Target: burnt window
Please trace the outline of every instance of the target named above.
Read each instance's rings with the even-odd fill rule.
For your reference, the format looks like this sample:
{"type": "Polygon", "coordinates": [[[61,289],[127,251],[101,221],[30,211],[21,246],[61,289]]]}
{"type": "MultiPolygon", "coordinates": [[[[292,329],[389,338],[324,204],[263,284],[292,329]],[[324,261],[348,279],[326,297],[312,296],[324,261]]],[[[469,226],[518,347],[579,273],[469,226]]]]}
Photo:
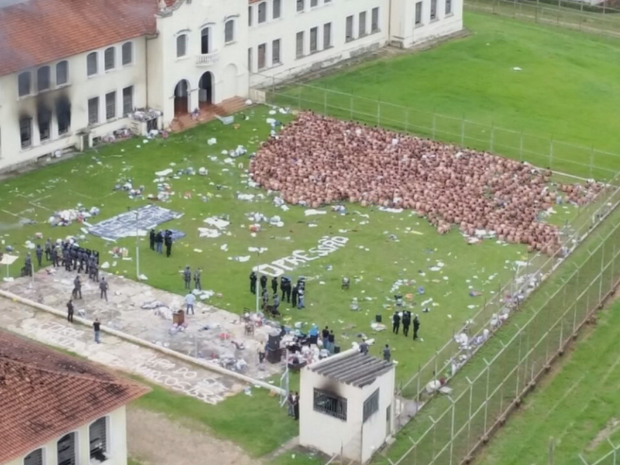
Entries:
{"type": "Polygon", "coordinates": [[[87,55],[87,75],[90,76],[96,75],[98,72],[98,56],[97,52],[93,52],[87,55]]]}
{"type": "Polygon", "coordinates": [[[379,388],[375,391],[368,397],[364,403],[363,408],[363,422],[366,422],[373,414],[379,410],[379,388]]]}
{"type": "Polygon", "coordinates": [[[57,443],[57,461],[58,465],[76,465],[75,440],[75,433],[73,432],[62,437],[57,443]]]}
{"type": "Polygon", "coordinates": [[[131,86],[123,89],[123,115],[127,115],[133,111],[133,86],[131,86]]]}
{"type": "Polygon", "coordinates": [[[109,47],[111,48],[106,49],[104,53],[104,67],[105,71],[113,70],[115,67],[115,48],[113,47],[109,47]]]}
{"type": "Polygon", "coordinates": [[[88,100],[88,124],[90,125],[98,123],[99,119],[99,97],[95,97],[88,100]]]}
{"type": "Polygon", "coordinates": [[[21,147],[24,148],[30,147],[32,144],[32,117],[22,117],[19,121],[21,147]]]}
{"type": "Polygon", "coordinates": [[[90,458],[98,460],[99,462],[103,462],[107,459],[106,454],[108,450],[107,447],[107,417],[102,417],[90,425],[89,430],[90,452],[90,458]]]}
{"type": "Polygon", "coordinates": [[[23,465],[43,465],[43,449],[37,449],[29,454],[24,458],[24,462],[23,465]]]}
{"type": "Polygon", "coordinates": [[[45,66],[37,69],[37,88],[38,92],[44,91],[50,88],[50,66],[45,66]]]}
{"type": "Polygon", "coordinates": [[[58,86],[66,84],[68,81],[68,62],[66,61],[60,61],[56,66],[56,85],[58,86]]]}
{"type": "Polygon", "coordinates": [[[313,402],[314,410],[345,421],[347,420],[347,400],[332,393],[314,388],[314,398],[313,402]]]}
{"type": "Polygon", "coordinates": [[[24,72],[18,75],[18,93],[19,97],[26,96],[31,93],[31,72],[24,72]]]}
{"type": "Polygon", "coordinates": [[[123,66],[131,64],[133,61],[133,44],[132,42],[128,42],[122,45],[122,64],[123,66]]]}
{"type": "Polygon", "coordinates": [[[69,131],[71,122],[71,106],[69,101],[66,96],[62,96],[57,99],[56,104],[56,113],[58,125],[58,129],[59,135],[65,134],[69,131]]]}
{"type": "Polygon", "coordinates": [[[108,120],[112,119],[116,117],[116,92],[110,92],[112,93],[107,93],[105,98],[106,100],[106,119],[108,120]]]}
{"type": "Polygon", "coordinates": [[[50,139],[50,131],[51,125],[52,113],[51,109],[46,106],[42,104],[37,108],[37,120],[39,131],[40,140],[43,141],[50,139]]]}

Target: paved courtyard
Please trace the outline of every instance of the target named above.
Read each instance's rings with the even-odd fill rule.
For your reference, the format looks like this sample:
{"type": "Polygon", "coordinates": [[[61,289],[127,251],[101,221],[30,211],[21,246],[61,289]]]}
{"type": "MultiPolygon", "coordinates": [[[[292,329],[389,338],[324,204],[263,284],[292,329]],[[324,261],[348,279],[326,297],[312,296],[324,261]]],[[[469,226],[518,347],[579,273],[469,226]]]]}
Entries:
{"type": "MultiPolygon", "coordinates": [[[[173,322],[161,315],[159,309],[142,309],[142,305],[158,301],[174,312],[185,307],[183,297],[153,288],[147,285],[109,274],[102,273],[109,282],[108,301],[100,299],[98,285],[82,274],[82,289],[83,299],[75,301],[76,316],[83,310],[86,318],[93,320],[97,318],[105,325],[155,344],[211,362],[256,379],[264,379],[280,371],[282,366],[267,363],[258,365],[258,348],[265,345],[271,326],[257,326],[253,335],[245,335],[245,327],[241,322],[239,315],[197,302],[195,308],[196,315],[186,315],[187,326],[184,331],[171,331],[173,322]]],[[[66,304],[71,295],[75,274],[58,269],[52,274],[46,269],[35,274],[33,285],[27,277],[0,284],[1,289],[66,312],[66,304]]]]}

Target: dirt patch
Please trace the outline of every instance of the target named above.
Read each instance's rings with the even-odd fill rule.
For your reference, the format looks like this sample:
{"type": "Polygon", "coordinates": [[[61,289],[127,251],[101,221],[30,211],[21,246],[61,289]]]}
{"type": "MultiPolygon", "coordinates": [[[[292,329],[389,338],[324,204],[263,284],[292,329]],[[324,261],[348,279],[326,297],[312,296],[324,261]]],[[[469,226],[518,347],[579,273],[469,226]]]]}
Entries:
{"type": "Polygon", "coordinates": [[[586,450],[593,450],[604,441],[605,441],[617,430],[620,425],[620,420],[615,418],[611,418],[607,423],[604,429],[602,429],[588,445],[586,450]]]}
{"type": "Polygon", "coordinates": [[[218,439],[212,436],[206,428],[201,425],[191,422],[182,424],[169,419],[165,415],[136,408],[127,408],[127,430],[129,454],[139,460],[142,465],[194,465],[205,460],[209,463],[244,465],[252,465],[261,464],[259,460],[248,457],[241,448],[231,442],[218,439]]]}

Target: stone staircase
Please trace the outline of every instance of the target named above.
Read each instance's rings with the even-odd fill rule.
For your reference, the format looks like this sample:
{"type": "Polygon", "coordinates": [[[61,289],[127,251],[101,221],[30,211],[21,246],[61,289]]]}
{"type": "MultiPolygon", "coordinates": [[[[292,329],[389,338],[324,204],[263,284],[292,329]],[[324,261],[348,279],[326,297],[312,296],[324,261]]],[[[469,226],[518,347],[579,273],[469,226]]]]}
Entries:
{"type": "Polygon", "coordinates": [[[244,98],[239,97],[235,97],[223,101],[219,104],[216,105],[212,104],[205,105],[200,108],[200,112],[197,118],[193,118],[191,114],[176,116],[170,125],[170,130],[173,132],[180,132],[194,127],[200,124],[214,120],[218,116],[222,117],[231,115],[245,108],[246,106],[244,98]]]}

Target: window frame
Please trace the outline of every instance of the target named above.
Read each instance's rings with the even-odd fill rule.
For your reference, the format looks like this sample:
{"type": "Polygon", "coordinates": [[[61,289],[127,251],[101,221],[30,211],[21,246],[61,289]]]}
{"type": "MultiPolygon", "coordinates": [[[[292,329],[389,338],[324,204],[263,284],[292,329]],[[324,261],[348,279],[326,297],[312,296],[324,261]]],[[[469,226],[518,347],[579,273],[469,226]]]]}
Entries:
{"type": "Polygon", "coordinates": [[[103,452],[106,457],[110,455],[110,440],[109,442],[110,436],[109,432],[110,416],[103,416],[90,423],[88,428],[89,452],[89,461],[93,459],[92,455],[93,453],[91,434],[91,428],[98,422],[102,420],[104,421],[104,432],[105,438],[103,452]]]}
{"type": "Polygon", "coordinates": [[[87,58],[87,77],[91,77],[96,76],[99,74],[98,67],[98,53],[99,52],[96,51],[89,53],[86,58],[87,58]],[[91,64],[94,66],[94,69],[91,73],[91,64]],[[91,62],[91,58],[94,58],[94,61],[91,62]]]}
{"type": "Polygon", "coordinates": [[[73,457],[73,463],[77,465],[79,458],[79,437],[77,431],[72,431],[59,438],[56,442],[56,462],[60,465],[59,455],[58,444],[61,440],[67,436],[72,435],[73,437],[73,448],[74,452],[73,457]]]}
{"type": "Polygon", "coordinates": [[[235,21],[234,19],[230,19],[225,22],[224,29],[224,40],[225,44],[230,44],[235,42],[235,32],[236,26],[235,21]],[[229,30],[229,23],[231,29],[230,33],[231,35],[230,39],[228,38],[229,30]]]}
{"type": "Polygon", "coordinates": [[[66,85],[69,83],[69,64],[67,60],[63,60],[55,64],[56,78],[56,87],[58,87],[66,85]],[[65,79],[64,82],[60,82],[59,75],[59,68],[63,63],[65,68],[64,75],[65,79]]]}
{"type": "Polygon", "coordinates": [[[182,59],[188,57],[188,34],[184,32],[176,35],[176,48],[175,46],[176,59],[182,59]],[[183,54],[181,55],[179,54],[181,46],[183,49],[183,54]]]}
{"type": "Polygon", "coordinates": [[[37,68],[37,93],[48,91],[52,88],[51,75],[51,69],[49,65],[45,65],[37,68]],[[42,71],[47,73],[47,85],[45,88],[41,88],[41,81],[42,71]]]}
{"type": "Polygon", "coordinates": [[[123,117],[128,115],[129,113],[133,112],[134,106],[134,85],[130,85],[122,89],[122,115],[123,117]],[[126,106],[126,98],[125,91],[127,90],[129,89],[131,90],[130,97],[131,97],[130,102],[129,101],[130,105],[129,111],[127,111],[126,106]]]}
{"type": "Polygon", "coordinates": [[[274,39],[272,42],[272,54],[271,58],[272,66],[280,65],[281,63],[281,39],[274,39]],[[277,48],[277,54],[275,51],[277,48]],[[276,49],[276,45],[277,43],[277,47],[276,49]]]}
{"type": "Polygon", "coordinates": [[[430,0],[430,22],[438,20],[437,1],[438,0],[430,0]]]}
{"type": "Polygon", "coordinates": [[[87,116],[88,126],[91,126],[99,123],[100,115],[99,116],[100,110],[100,105],[99,101],[101,97],[97,96],[95,97],[89,98],[87,102],[87,116]],[[96,106],[95,119],[96,120],[92,121],[91,114],[91,101],[95,101],[96,102],[96,106]]]}
{"type": "Polygon", "coordinates": [[[258,59],[257,64],[257,68],[258,70],[262,70],[266,68],[267,66],[267,43],[263,43],[258,45],[257,49],[258,59]],[[262,52],[262,58],[261,55],[261,50],[262,52]]]}
{"type": "Polygon", "coordinates": [[[347,43],[352,41],[355,39],[354,34],[354,15],[350,15],[346,17],[345,32],[345,42],[347,43]]]}
{"type": "Polygon", "coordinates": [[[299,13],[303,13],[305,10],[305,0],[297,0],[296,7],[296,12],[299,13]]]}
{"type": "Polygon", "coordinates": [[[310,8],[315,8],[319,6],[319,1],[317,0],[310,0],[310,8]]]}
{"type": "Polygon", "coordinates": [[[348,409],[347,399],[339,396],[330,392],[315,388],[314,387],[313,396],[313,410],[316,412],[322,413],[345,422],[347,421],[348,409]],[[321,400],[326,401],[330,401],[334,404],[326,406],[324,405],[317,405],[317,401],[321,400]]]}
{"type": "Polygon", "coordinates": [[[421,26],[424,24],[423,21],[423,1],[419,1],[415,3],[414,18],[414,25],[417,26],[421,26]],[[418,9],[418,5],[419,7],[419,12],[418,9]]]}
{"type": "Polygon", "coordinates": [[[104,71],[107,72],[114,71],[116,68],[116,47],[112,46],[113,47],[109,47],[104,50],[104,71]],[[111,55],[111,65],[112,66],[108,67],[108,61],[110,57],[111,55]]]}
{"type": "Polygon", "coordinates": [[[448,16],[453,14],[452,7],[452,0],[445,0],[445,16],[448,16]]]}
{"type": "Polygon", "coordinates": [[[106,112],[105,117],[106,121],[109,121],[115,119],[117,115],[116,106],[116,91],[112,91],[105,94],[105,110],[106,112]],[[113,111],[112,116],[110,116],[109,109],[110,111],[110,107],[111,107],[113,111]],[[113,96],[113,97],[110,104],[109,97],[109,96],[113,96]]]}
{"type": "Polygon", "coordinates": [[[29,148],[33,146],[33,116],[25,116],[20,118],[19,118],[18,122],[20,139],[20,145],[21,149],[25,149],[29,148]],[[28,130],[29,134],[29,142],[25,144],[22,138],[22,128],[26,126],[21,125],[24,120],[29,122],[28,130]]]}
{"type": "Polygon", "coordinates": [[[310,38],[309,42],[309,53],[311,54],[316,53],[320,50],[319,49],[318,26],[310,29],[309,34],[310,38]],[[313,38],[314,40],[314,45],[313,42],[313,38]]]}
{"type": "Polygon", "coordinates": [[[304,31],[298,31],[296,34],[296,59],[300,59],[304,57],[305,46],[304,42],[305,40],[304,31]]]}
{"type": "Polygon", "coordinates": [[[41,457],[40,464],[45,465],[46,461],[46,449],[45,447],[41,447],[31,451],[27,454],[24,457],[22,461],[22,465],[29,465],[27,464],[26,463],[26,459],[32,454],[36,452],[41,451],[41,457]]]}
{"type": "MultiPolygon", "coordinates": [[[[24,71],[24,72],[18,74],[18,96],[19,98],[26,97],[32,95],[32,75],[31,71],[24,71]],[[26,87],[25,85],[22,85],[22,79],[21,81],[22,76],[26,77],[27,76],[27,92],[23,93],[22,92],[22,87],[26,87]]],[[[26,84],[26,82],[23,83],[26,84]]]]}
{"type": "Polygon", "coordinates": [[[133,64],[134,62],[134,49],[132,40],[124,43],[121,47],[121,65],[124,66],[129,66],[133,64]],[[129,55],[129,61],[126,61],[126,55],[129,55]],[[128,54],[127,50],[129,50],[128,54]]]}
{"type": "Polygon", "coordinates": [[[367,11],[363,11],[359,13],[358,24],[358,37],[363,37],[367,35],[366,29],[367,19],[367,11]]]}
{"type": "Polygon", "coordinates": [[[376,7],[371,10],[371,33],[375,33],[380,31],[380,7],[376,7]]]}
{"type": "Polygon", "coordinates": [[[323,48],[324,50],[332,47],[332,24],[330,21],[329,23],[325,23],[323,26],[323,48]],[[326,40],[327,37],[330,40],[326,40]],[[328,30],[328,35],[327,33],[328,30]]]}
{"type": "Polygon", "coordinates": [[[380,392],[380,388],[378,388],[364,401],[363,408],[363,424],[376,413],[379,411],[380,392]]]}
{"type": "Polygon", "coordinates": [[[273,0],[272,7],[272,19],[277,20],[275,19],[280,19],[282,15],[281,8],[281,0],[273,0]]]}
{"type": "Polygon", "coordinates": [[[258,24],[262,24],[267,22],[268,12],[267,5],[267,1],[262,1],[262,2],[258,4],[257,11],[258,9],[258,15],[257,22],[258,24]]]}

